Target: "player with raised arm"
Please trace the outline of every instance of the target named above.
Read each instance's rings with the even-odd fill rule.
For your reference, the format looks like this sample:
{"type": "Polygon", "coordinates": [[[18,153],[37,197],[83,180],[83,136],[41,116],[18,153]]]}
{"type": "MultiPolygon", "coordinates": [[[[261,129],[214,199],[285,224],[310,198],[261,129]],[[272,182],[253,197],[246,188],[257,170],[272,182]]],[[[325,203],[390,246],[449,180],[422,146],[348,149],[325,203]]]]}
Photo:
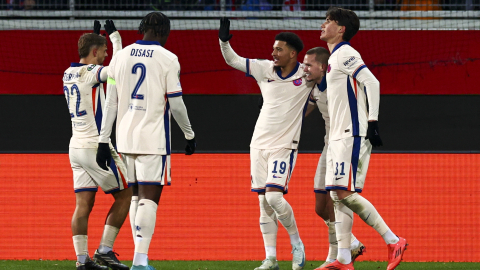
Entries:
{"type": "MultiPolygon", "coordinates": [[[[113,269],[128,270],[129,268],[119,262],[112,249],[117,235],[128,213],[131,195],[131,190],[127,188],[127,184],[124,177],[126,174],[125,165],[111,144],[106,145],[114,159],[103,169],[99,167],[95,160],[105,98],[103,84],[107,79],[107,67],[102,66],[107,54],[107,41],[105,37],[100,35],[100,23],[95,20],[94,33],[83,34],[78,41],[79,63],[74,63],[64,72],[63,87],[71,118],[72,126],[72,135],[69,147],[69,156],[73,174],[76,199],[76,207],[71,222],[74,246],[77,257],[77,270],[92,269],[113,269]],[[95,253],[93,262],[89,257],[87,240],[88,222],[89,216],[94,205],[95,196],[99,185],[106,194],[112,194],[115,201],[111,207],[106,219],[104,230],[99,247],[95,253]],[[107,265],[102,266],[96,263],[107,265]]],[[[106,20],[105,28],[113,45],[114,56],[122,47],[121,38],[112,20],[106,20]]]]}
{"type": "Polygon", "coordinates": [[[335,206],[335,222],[338,244],[338,251],[337,260],[318,269],[332,269],[347,270],[354,269],[350,252],[350,240],[353,222],[353,211],[366,223],[371,226],[382,236],[388,247],[388,270],[395,269],[401,261],[408,244],[404,238],[398,237],[392,232],[375,208],[370,202],[359,194],[363,189],[372,147],[381,146],[382,142],[379,135],[378,122],[380,90],[378,81],[364,63],[359,53],[351,47],[349,42],[359,29],[360,23],[358,17],[353,11],[335,7],[330,7],[326,14],[326,21],[322,24],[320,39],[326,41],[331,54],[329,58],[326,79],[327,85],[328,112],[330,119],[329,146],[327,156],[326,189],[330,191],[335,206]]]}
{"type": "Polygon", "coordinates": [[[227,64],[254,77],[260,88],[263,98],[263,106],[258,117],[250,146],[251,174],[251,191],[258,193],[260,209],[260,229],[262,233],[266,252],[266,258],[256,270],[271,269],[279,269],[276,257],[276,243],[278,227],[277,220],[285,227],[290,237],[293,255],[292,266],[293,270],[303,269],[305,262],[305,253],[304,246],[300,238],[292,208],[282,195],[288,191],[288,184],[291,177],[296,160],[302,121],[308,98],[314,83],[308,83],[305,79],[302,67],[297,61],[298,54],[303,48],[303,43],[299,37],[293,33],[285,32],[278,34],[273,45],[273,61],[254,59],[248,59],[238,56],[231,47],[229,41],[233,36],[229,33],[230,21],[226,18],[221,18],[219,34],[221,51],[227,64]]]}
{"type": "MultiPolygon", "coordinates": [[[[310,96],[309,104],[306,112],[306,116],[312,112],[317,106],[325,122],[326,134],[324,140],[325,145],[318,163],[314,179],[315,205],[315,210],[318,216],[323,219],[328,228],[329,236],[329,252],[326,261],[320,267],[324,266],[336,260],[338,248],[335,226],[335,218],[333,202],[325,187],[326,161],[328,146],[328,136],[330,128],[330,120],[328,115],[326,73],[330,54],[328,50],[322,47],[316,47],[307,51],[303,63],[304,69],[306,76],[306,80],[315,82],[316,84],[310,96]]],[[[365,247],[352,233],[350,246],[352,262],[359,256],[365,252],[365,247]]]]}
{"type": "Polygon", "coordinates": [[[170,32],[170,21],[167,16],[159,12],[151,12],[142,19],[139,28],[139,33],[143,35],[143,40],[138,40],[133,44],[126,47],[112,59],[108,74],[108,86],[106,107],[99,140],[99,150],[97,156],[97,163],[101,166],[105,166],[105,161],[109,158],[108,143],[111,133],[113,123],[117,117],[116,131],[118,151],[123,155],[127,168],[129,184],[133,189],[132,203],[130,209],[130,219],[135,242],[135,251],[132,270],[150,270],[155,269],[148,264],[148,252],[155,226],[158,205],[164,185],[170,184],[171,179],[170,174],[170,115],[172,114],[183,132],[187,141],[186,154],[190,155],[194,153],[196,147],[195,138],[182,97],[182,90],[179,79],[180,67],[177,56],[164,48],[166,42],[170,32]]]}

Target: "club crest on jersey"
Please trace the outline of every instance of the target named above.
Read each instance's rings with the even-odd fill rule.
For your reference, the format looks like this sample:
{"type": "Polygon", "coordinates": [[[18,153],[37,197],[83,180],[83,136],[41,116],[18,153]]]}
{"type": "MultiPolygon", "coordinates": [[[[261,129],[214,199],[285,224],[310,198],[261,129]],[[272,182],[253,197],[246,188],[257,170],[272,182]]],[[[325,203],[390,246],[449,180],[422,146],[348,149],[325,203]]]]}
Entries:
{"type": "Polygon", "coordinates": [[[293,81],[293,84],[296,86],[300,86],[302,83],[302,78],[298,79],[297,79],[293,81]]]}
{"type": "Polygon", "coordinates": [[[331,70],[331,65],[329,64],[327,69],[327,73],[329,73],[331,70]]]}

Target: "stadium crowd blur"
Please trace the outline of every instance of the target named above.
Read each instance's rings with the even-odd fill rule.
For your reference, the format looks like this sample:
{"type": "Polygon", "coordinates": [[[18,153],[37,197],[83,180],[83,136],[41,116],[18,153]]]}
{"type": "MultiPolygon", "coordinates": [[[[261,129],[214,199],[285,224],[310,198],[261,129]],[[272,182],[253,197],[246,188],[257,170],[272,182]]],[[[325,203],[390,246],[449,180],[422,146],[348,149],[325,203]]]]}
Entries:
{"type": "MultiPolygon", "coordinates": [[[[115,1],[109,0],[74,0],[74,10],[183,10],[198,11],[221,10],[220,0],[119,0],[115,1]]],[[[330,6],[339,6],[354,10],[370,10],[370,0],[225,0],[225,10],[250,11],[267,11],[271,10],[275,11],[286,10],[294,11],[307,10],[326,10],[330,6]]],[[[480,10],[480,0],[373,0],[375,10],[400,10],[404,11],[411,10],[480,10]]],[[[3,0],[0,3],[0,9],[7,10],[71,10],[71,0],[3,0]]]]}

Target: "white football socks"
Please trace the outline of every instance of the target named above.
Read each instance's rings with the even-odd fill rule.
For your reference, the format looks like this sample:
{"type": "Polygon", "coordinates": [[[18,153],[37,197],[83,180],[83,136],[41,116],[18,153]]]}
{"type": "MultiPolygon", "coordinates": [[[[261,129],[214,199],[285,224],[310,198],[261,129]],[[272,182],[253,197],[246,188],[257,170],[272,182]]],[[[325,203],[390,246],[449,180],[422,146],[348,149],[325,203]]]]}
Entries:
{"type": "Polygon", "coordinates": [[[278,229],[278,226],[275,212],[268,204],[265,198],[265,195],[259,195],[260,217],[260,229],[262,233],[267,258],[272,257],[276,257],[276,241],[278,229]]]}
{"type": "Polygon", "coordinates": [[[351,261],[351,255],[350,250],[353,221],[353,213],[350,209],[340,202],[335,202],[335,223],[336,235],[338,243],[338,250],[337,259],[340,263],[345,264],[349,264],[351,261]]]}
{"type": "Polygon", "coordinates": [[[112,250],[114,242],[118,234],[119,230],[119,228],[113,227],[115,226],[105,225],[104,230],[98,250],[99,253],[104,254],[105,254],[112,250]]]}
{"type": "Polygon", "coordinates": [[[337,195],[336,191],[331,191],[330,194],[334,203],[335,215],[335,223],[336,235],[338,243],[338,250],[337,259],[340,263],[345,264],[349,264],[351,261],[351,254],[350,250],[353,221],[353,212],[340,201],[337,195]]]}
{"type": "Polygon", "coordinates": [[[86,235],[76,235],[72,237],[75,251],[77,257],[77,261],[81,263],[85,263],[88,256],[88,236],[86,235]]]}
{"type": "Polygon", "coordinates": [[[352,232],[351,237],[351,241],[350,250],[352,250],[358,247],[360,243],[357,239],[353,234],[352,232]]]}
{"type": "Polygon", "coordinates": [[[335,223],[336,222],[330,222],[330,220],[324,220],[324,221],[328,228],[329,249],[329,250],[326,261],[328,262],[332,262],[336,260],[338,252],[338,244],[336,236],[335,223]]]}
{"type": "Polygon", "coordinates": [[[134,253],[133,265],[140,265],[147,266],[148,264],[147,256],[149,248],[150,243],[154,232],[156,220],[156,213],[158,205],[151,200],[143,199],[139,201],[135,220],[136,228],[135,255],[134,253]]]}
{"type": "Polygon", "coordinates": [[[133,239],[133,240],[135,244],[136,237],[136,233],[135,219],[137,211],[138,205],[138,200],[139,200],[138,196],[132,196],[131,201],[129,213],[129,219],[131,227],[133,239]]]}
{"type": "Polygon", "coordinates": [[[392,233],[387,235],[387,232],[391,232],[389,228],[373,205],[366,199],[357,193],[355,193],[348,196],[342,200],[342,204],[343,203],[359,216],[363,221],[375,229],[382,237],[385,235],[384,239],[387,244],[396,243],[399,239],[392,233]]]}
{"type": "Polygon", "coordinates": [[[294,245],[298,244],[300,242],[300,238],[298,234],[298,230],[295,219],[293,211],[291,207],[288,202],[284,198],[282,192],[266,192],[265,197],[268,203],[276,213],[278,221],[285,227],[287,231],[290,236],[291,244],[294,245]]]}
{"type": "Polygon", "coordinates": [[[386,233],[382,235],[382,237],[387,245],[390,244],[396,244],[399,240],[399,238],[389,229],[386,233]]]}

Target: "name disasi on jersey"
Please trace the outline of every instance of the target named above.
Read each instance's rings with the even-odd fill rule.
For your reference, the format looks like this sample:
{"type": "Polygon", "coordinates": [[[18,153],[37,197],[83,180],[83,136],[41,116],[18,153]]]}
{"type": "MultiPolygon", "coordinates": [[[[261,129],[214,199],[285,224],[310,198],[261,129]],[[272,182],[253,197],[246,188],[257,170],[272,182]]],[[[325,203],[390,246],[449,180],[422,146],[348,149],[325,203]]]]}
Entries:
{"type": "Polygon", "coordinates": [[[132,49],[131,52],[130,56],[144,57],[148,57],[152,58],[154,50],[146,49],[132,49]]]}

